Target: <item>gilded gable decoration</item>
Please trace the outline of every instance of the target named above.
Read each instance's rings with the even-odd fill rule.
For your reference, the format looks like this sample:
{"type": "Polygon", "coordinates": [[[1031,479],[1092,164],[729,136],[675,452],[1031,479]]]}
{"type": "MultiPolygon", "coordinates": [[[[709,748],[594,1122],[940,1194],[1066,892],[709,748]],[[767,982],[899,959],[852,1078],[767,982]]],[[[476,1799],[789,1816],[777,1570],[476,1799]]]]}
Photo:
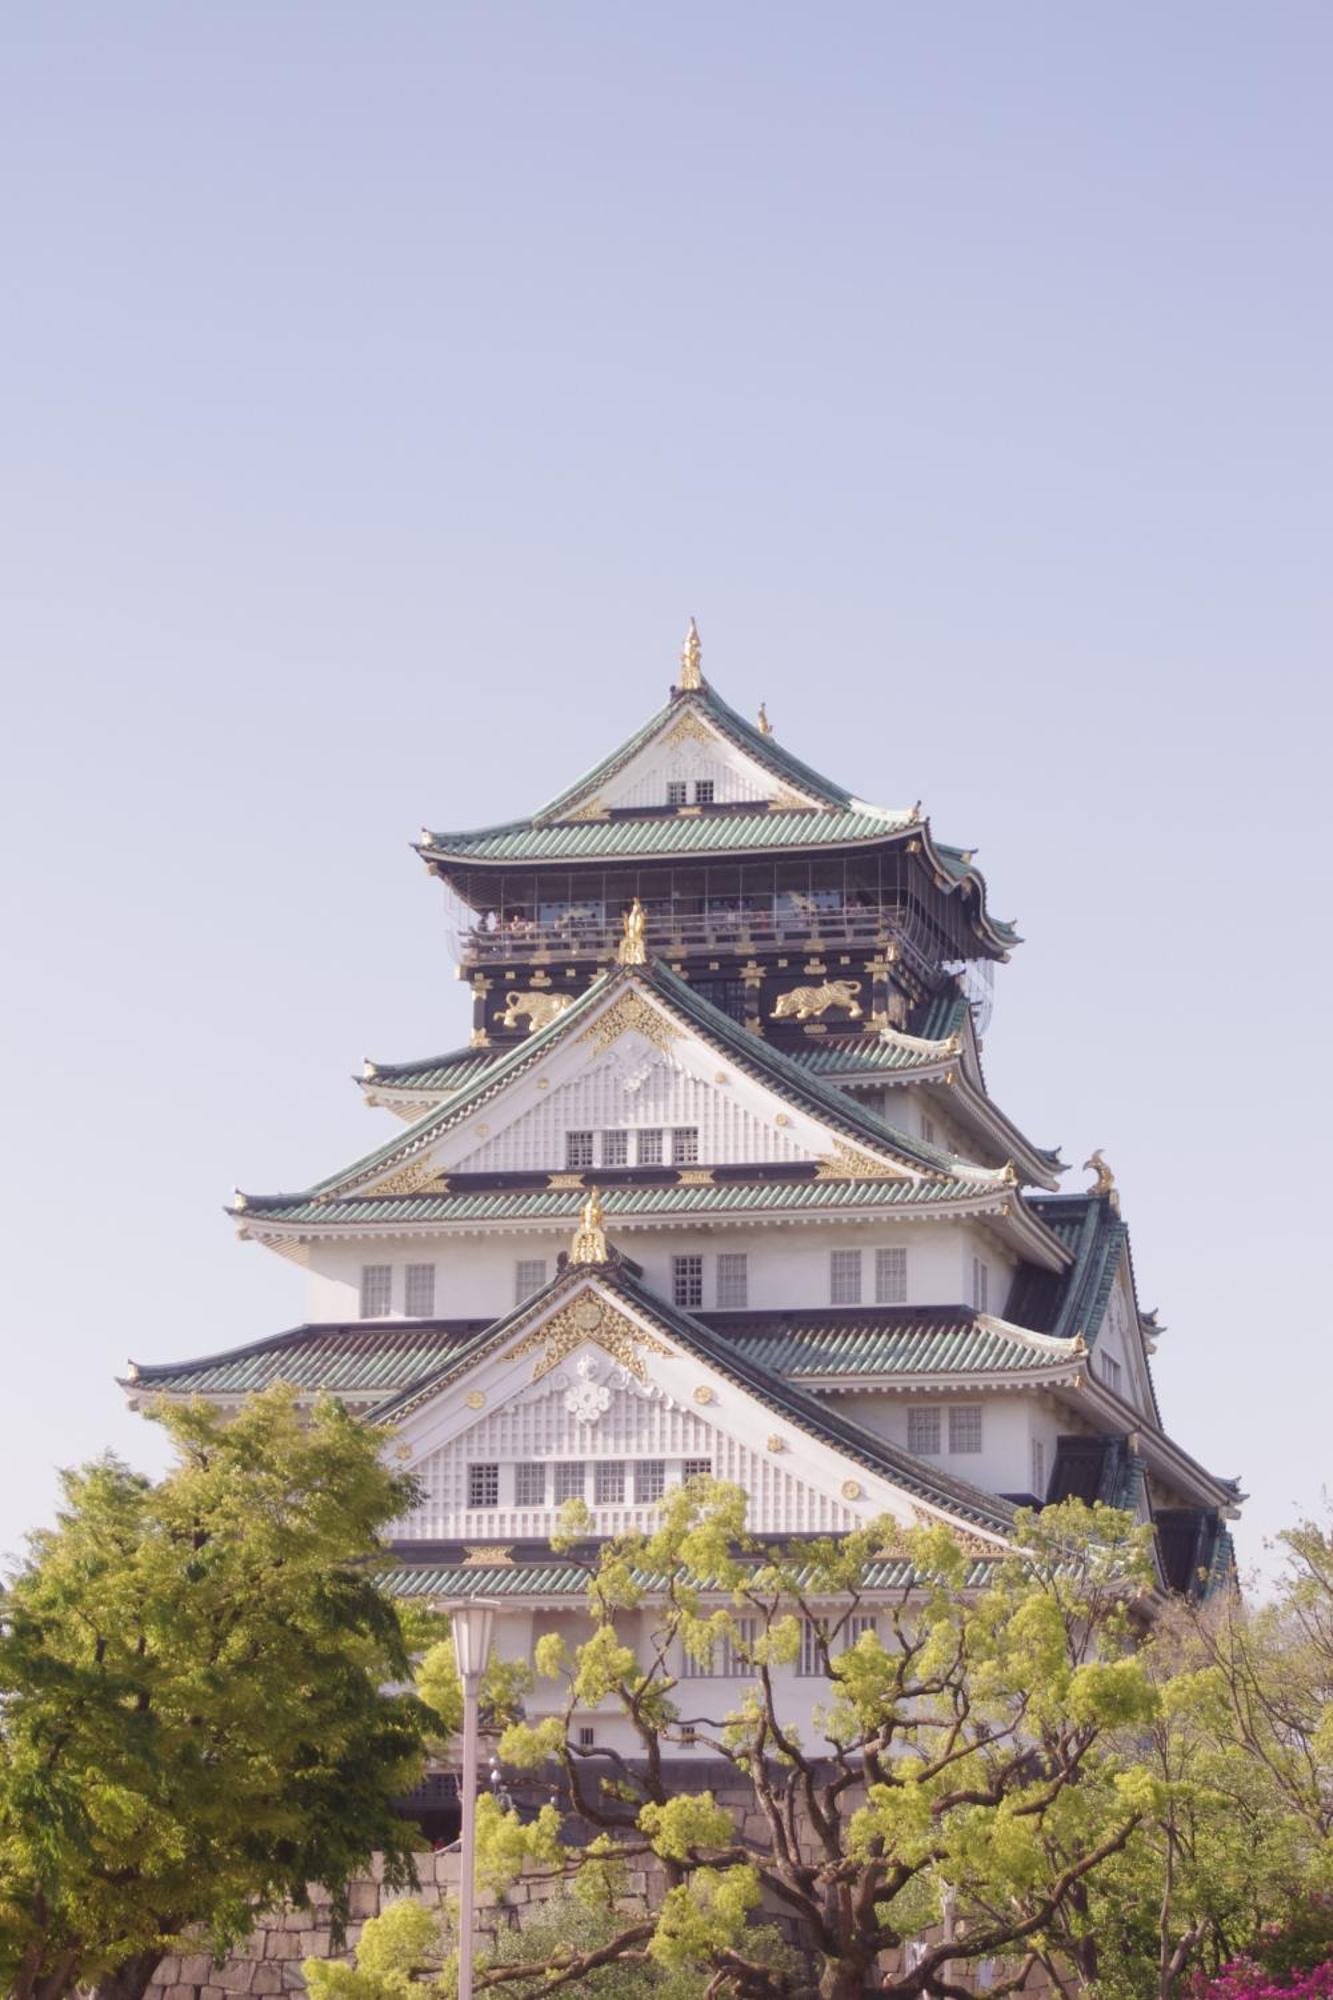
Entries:
{"type": "Polygon", "coordinates": [[[638,993],[630,991],[620,996],[607,1011],[580,1033],[578,1040],[591,1042],[599,1052],[611,1047],[621,1036],[635,1031],[664,1051],[669,1051],[673,1043],[680,1039],[681,1031],[638,993]]]}
{"type": "Polygon", "coordinates": [[[830,1153],[819,1158],[816,1180],[845,1179],[883,1180],[888,1179],[906,1180],[914,1178],[906,1169],[845,1144],[837,1143],[830,1153]]]}
{"type": "Polygon", "coordinates": [[[541,1349],[531,1378],[536,1383],[581,1346],[588,1343],[598,1345],[640,1382],[646,1379],[645,1353],[671,1358],[674,1351],[650,1332],[637,1326],[615,1307],[589,1288],[509,1349],[504,1359],[517,1359],[541,1349]]]}
{"type": "Polygon", "coordinates": [[[664,734],[661,740],[665,748],[674,748],[688,741],[694,741],[710,747],[716,747],[715,735],[692,710],[686,710],[664,734]]]}
{"type": "Polygon", "coordinates": [[[428,1191],[445,1192],[448,1187],[447,1177],[440,1174],[429,1159],[413,1161],[357,1192],[368,1197],[401,1196],[428,1191]]]}

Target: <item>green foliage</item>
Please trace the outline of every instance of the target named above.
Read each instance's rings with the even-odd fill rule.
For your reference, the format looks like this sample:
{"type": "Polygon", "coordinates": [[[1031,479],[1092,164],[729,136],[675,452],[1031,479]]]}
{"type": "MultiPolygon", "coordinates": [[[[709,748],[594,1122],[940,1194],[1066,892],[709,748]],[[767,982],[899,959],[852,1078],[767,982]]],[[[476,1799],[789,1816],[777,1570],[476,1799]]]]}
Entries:
{"type": "MultiPolygon", "coordinates": [[[[432,1643],[418,1664],[415,1677],[418,1695],[431,1711],[436,1723],[436,1742],[445,1741],[463,1728],[463,1697],[452,1636],[432,1643]]],[[[521,1718],[524,1698],[533,1686],[532,1670],[522,1661],[506,1661],[493,1654],[483,1671],[480,1693],[480,1710],[483,1723],[501,1728],[521,1718]]]]}
{"type": "Polygon", "coordinates": [[[30,1557],[0,1605],[0,1970],[14,1994],[49,1999],[133,1965],[147,1977],[159,1953],[187,1925],[204,1925],[220,1947],[249,1928],[255,1908],[326,1885],[341,1916],[347,1879],[382,1847],[390,1881],[410,1879],[410,1832],[391,1812],[391,1800],[416,1779],[426,1712],[413,1696],[381,1692],[409,1672],[399,1620],[365,1564],[380,1553],[380,1532],[410,1501],[413,1486],[381,1463],[381,1440],[332,1403],[299,1417],[290,1392],[277,1388],[224,1418],[201,1405],[157,1410],[179,1452],[176,1467],[155,1486],[110,1458],[67,1476],[58,1526],[33,1538],[30,1557]]]}

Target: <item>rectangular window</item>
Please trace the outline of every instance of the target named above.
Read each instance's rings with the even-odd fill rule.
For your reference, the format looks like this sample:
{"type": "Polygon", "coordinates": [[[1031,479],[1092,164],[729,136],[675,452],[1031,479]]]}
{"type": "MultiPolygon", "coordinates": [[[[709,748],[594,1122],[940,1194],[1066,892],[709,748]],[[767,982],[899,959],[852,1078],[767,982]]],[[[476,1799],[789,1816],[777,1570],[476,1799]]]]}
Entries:
{"type": "Polygon", "coordinates": [[[405,1276],[405,1310],[409,1317],[428,1318],[433,1316],[435,1304],[436,1267],[432,1264],[407,1264],[405,1276]]]}
{"type": "Polygon", "coordinates": [[[698,1163],[699,1155],[699,1136],[697,1128],[675,1128],[672,1132],[672,1148],[671,1153],[672,1163],[677,1165],[698,1163]]]}
{"type": "Polygon", "coordinates": [[[608,1461],[596,1461],[594,1469],[594,1495],[596,1504],[602,1505],[623,1503],[625,1496],[625,1466],[623,1461],[608,1461]]]}
{"type": "Polygon", "coordinates": [[[951,1454],[976,1454],[982,1451],[982,1408],[978,1405],[959,1405],[950,1407],[948,1414],[949,1450],[951,1454]]]}
{"type": "Polygon", "coordinates": [[[678,1255],[672,1257],[672,1296],[674,1305],[689,1310],[701,1309],[703,1302],[703,1259],[701,1255],[678,1255]]]}
{"type": "Polygon", "coordinates": [[[468,1466],[468,1506],[475,1509],[492,1508],[498,1506],[498,1463],[475,1463],[468,1466]]]}
{"type": "Polygon", "coordinates": [[[937,1408],[908,1407],[908,1450],[919,1456],[937,1455],[941,1449],[941,1411],[937,1408]]]}
{"type": "Polygon", "coordinates": [[[921,1136],[927,1144],[934,1144],[936,1139],[936,1130],[934,1122],[930,1117],[923,1114],[921,1118],[921,1136]]]}
{"type": "Polygon", "coordinates": [[[989,1279],[989,1267],[982,1259],[975,1257],[972,1260],[972,1302],[975,1309],[982,1312],[988,1311],[989,1279]]]}
{"type": "Polygon", "coordinates": [[[554,1466],[554,1503],[560,1506],[571,1499],[583,1499],[585,1488],[585,1462],[574,1462],[557,1462],[554,1466]]]}
{"type": "Polygon", "coordinates": [[[712,1478],[712,1458],[688,1458],[683,1461],[682,1470],[682,1479],[686,1482],[696,1478],[712,1478]]]}
{"type": "Polygon", "coordinates": [[[580,1748],[589,1749],[595,1747],[595,1728],[591,1725],[578,1725],[578,1743],[580,1748]]]}
{"type": "Polygon", "coordinates": [[[641,1166],[657,1166],[663,1164],[663,1131],[659,1128],[646,1128],[639,1131],[637,1138],[637,1164],[641,1166]]]}
{"type": "Polygon", "coordinates": [[[694,788],[694,799],[696,804],[710,804],[714,802],[715,792],[715,784],[713,780],[696,780],[694,788]]]}
{"type": "Polygon", "coordinates": [[[634,1496],[637,1504],[651,1503],[661,1500],[665,1491],[665,1461],[661,1460],[637,1461],[634,1470],[634,1496]]]}
{"type": "Polygon", "coordinates": [[[733,1019],[742,1022],[746,1019],[749,990],[744,979],[711,977],[691,980],[691,991],[733,1019]]]}
{"type": "Polygon", "coordinates": [[[625,1130],[609,1130],[602,1133],[602,1166],[608,1168],[623,1168],[629,1165],[629,1133],[625,1130]]]}
{"type": "Polygon", "coordinates": [[[518,1463],[515,1468],[515,1503],[520,1506],[544,1506],[546,1498],[546,1467],[544,1463],[527,1461],[518,1463]]]}
{"type": "Polygon", "coordinates": [[[685,1654],[682,1666],[682,1678],[739,1678],[751,1673],[758,1628],[757,1618],[751,1616],[735,1618],[735,1639],[729,1632],[716,1640],[711,1657],[705,1660],[696,1660],[685,1654]]]}
{"type": "Polygon", "coordinates": [[[362,1266],[360,1290],[360,1318],[373,1318],[386,1316],[391,1312],[392,1266],[385,1263],[362,1266]]]}
{"type": "Polygon", "coordinates": [[[1122,1373],[1120,1362],[1108,1354],[1104,1354],[1100,1357],[1101,1371],[1108,1387],[1118,1393],[1121,1385],[1122,1373]]]}
{"type": "Polygon", "coordinates": [[[576,1170],[591,1169],[594,1163],[594,1133],[590,1130],[571,1130],[566,1132],[566,1168],[576,1170]]]}
{"type": "Polygon", "coordinates": [[[680,1741],[682,1745],[695,1745],[698,1740],[697,1725],[690,1723],[681,1723],[680,1728],[680,1741]]]}
{"type": "Polygon", "coordinates": [[[865,1633],[877,1633],[877,1620],[874,1614],[855,1614],[848,1618],[844,1628],[843,1643],[846,1649],[850,1650],[865,1633]]]}
{"type": "Polygon", "coordinates": [[[680,806],[687,803],[688,793],[688,786],[686,781],[668,781],[666,786],[667,802],[668,806],[680,806]]]}
{"type": "Polygon", "coordinates": [[[803,1619],[801,1630],[801,1640],[797,1671],[802,1677],[820,1677],[825,1671],[822,1644],[827,1640],[827,1626],[824,1620],[803,1619]]]}
{"type": "Polygon", "coordinates": [[[836,1250],[830,1253],[830,1299],[832,1304],[860,1304],[862,1295],[862,1256],[860,1250],[836,1250]]]}
{"type": "Polygon", "coordinates": [[[515,1304],[521,1304],[545,1285],[547,1278],[547,1263],[545,1259],[520,1259],[515,1262],[515,1304]]]}
{"type": "Polygon", "coordinates": [[[1045,1440],[1035,1437],[1031,1442],[1031,1490],[1037,1501],[1045,1501],[1046,1491],[1045,1440]]]}
{"type": "Polygon", "coordinates": [[[880,1247],[876,1251],[875,1274],[876,1302],[880,1304],[898,1304],[907,1300],[907,1254],[906,1247],[880,1247]]]}
{"type": "Polygon", "coordinates": [[[748,1255],[744,1253],[723,1253],[716,1258],[716,1292],[718,1309],[745,1309],[748,1304],[748,1255]]]}

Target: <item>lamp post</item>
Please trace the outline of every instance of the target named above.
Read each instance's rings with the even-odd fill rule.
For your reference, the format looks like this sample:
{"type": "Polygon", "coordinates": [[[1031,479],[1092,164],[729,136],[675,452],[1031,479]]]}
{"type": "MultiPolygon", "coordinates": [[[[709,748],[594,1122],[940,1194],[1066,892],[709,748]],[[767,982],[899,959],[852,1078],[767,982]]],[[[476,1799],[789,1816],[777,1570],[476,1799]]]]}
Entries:
{"type": "Polygon", "coordinates": [[[496,1606],[484,1600],[470,1600],[441,1607],[450,1614],[457,1667],[463,1694],[463,1726],[460,1866],[459,1971],[458,2000],[472,2000],[474,1952],[475,1894],[475,1830],[480,1682],[490,1651],[496,1606]]]}

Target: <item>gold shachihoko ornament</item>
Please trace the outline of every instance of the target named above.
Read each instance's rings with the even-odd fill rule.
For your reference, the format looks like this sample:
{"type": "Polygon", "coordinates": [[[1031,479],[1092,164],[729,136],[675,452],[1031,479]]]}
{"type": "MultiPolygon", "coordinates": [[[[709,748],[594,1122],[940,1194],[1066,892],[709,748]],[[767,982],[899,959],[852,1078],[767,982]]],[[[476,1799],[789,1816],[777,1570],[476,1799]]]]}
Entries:
{"type": "Polygon", "coordinates": [[[574,1235],[569,1255],[569,1263],[579,1265],[608,1263],[608,1248],[603,1223],[603,1208],[599,1191],[595,1187],[590,1189],[580,1211],[579,1226],[574,1235]]]}
{"type": "Polygon", "coordinates": [[[696,621],[692,617],[681,654],[678,687],[681,691],[698,690],[702,685],[701,660],[701,643],[696,621]]]}
{"type": "Polygon", "coordinates": [[[623,917],[623,935],[617,950],[617,960],[622,965],[641,965],[647,963],[646,932],[646,914],[640,900],[637,895],[623,917]]]}

